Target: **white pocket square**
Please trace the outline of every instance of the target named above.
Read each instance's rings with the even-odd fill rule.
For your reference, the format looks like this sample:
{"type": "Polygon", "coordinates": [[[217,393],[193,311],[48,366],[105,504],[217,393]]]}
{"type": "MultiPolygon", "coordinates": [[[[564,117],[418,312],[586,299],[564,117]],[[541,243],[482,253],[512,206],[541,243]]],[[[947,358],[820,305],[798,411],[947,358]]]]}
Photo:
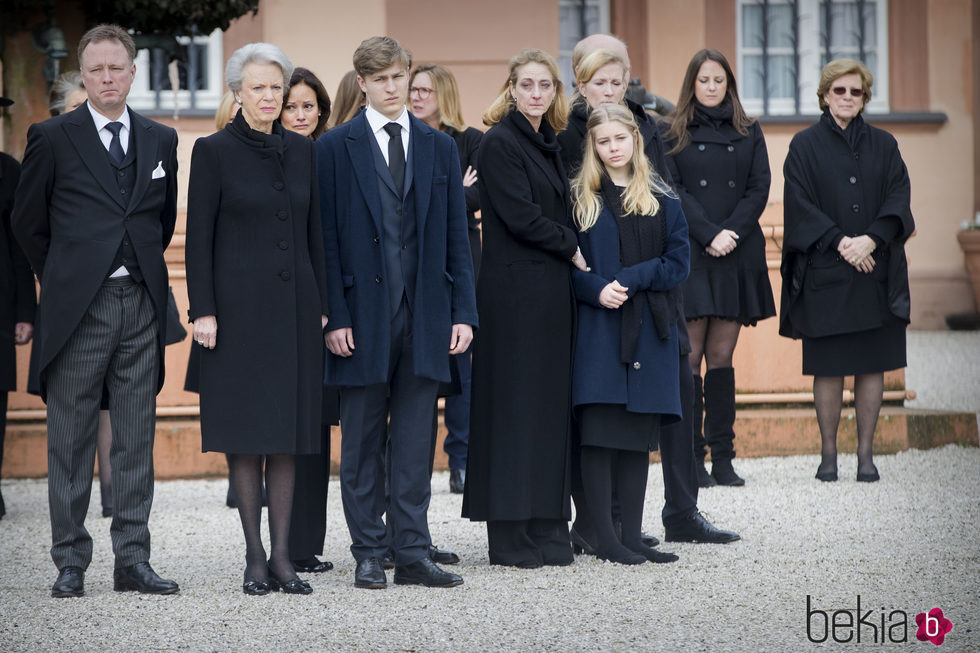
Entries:
{"type": "Polygon", "coordinates": [[[152,172],[151,179],[157,179],[165,177],[166,175],[162,165],[162,161],[159,161],[157,166],[152,172]]]}

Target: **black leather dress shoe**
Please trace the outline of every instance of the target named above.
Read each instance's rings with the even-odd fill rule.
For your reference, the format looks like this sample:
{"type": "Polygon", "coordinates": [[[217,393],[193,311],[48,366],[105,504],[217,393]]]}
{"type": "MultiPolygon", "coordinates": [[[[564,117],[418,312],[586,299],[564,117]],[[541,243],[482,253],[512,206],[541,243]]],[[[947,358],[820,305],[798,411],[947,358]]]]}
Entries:
{"type": "Polygon", "coordinates": [[[736,532],[722,530],[715,527],[703,517],[700,512],[695,511],[690,516],[678,523],[670,525],[665,525],[665,538],[667,542],[723,543],[727,543],[741,539],[736,532]]]}
{"type": "Polygon", "coordinates": [[[384,589],[387,585],[387,580],[381,562],[376,558],[367,558],[358,562],[355,573],[355,580],[354,584],[356,588],[377,589],[384,589]]]}
{"type": "Polygon", "coordinates": [[[325,560],[321,561],[314,556],[301,560],[293,560],[292,564],[296,572],[309,573],[320,573],[332,570],[334,567],[333,563],[325,560]]]}
{"type": "Polygon", "coordinates": [[[394,577],[395,584],[404,585],[423,585],[427,587],[453,587],[463,584],[462,576],[441,570],[433,561],[426,557],[415,562],[405,565],[396,566],[394,577]]]}
{"type": "Polygon", "coordinates": [[[307,595],[313,592],[312,588],[308,582],[297,577],[284,581],[277,576],[269,566],[268,571],[268,586],[273,591],[281,591],[286,594],[290,594],[307,595]]]}
{"type": "Polygon", "coordinates": [[[654,547],[660,545],[660,540],[656,537],[643,532],[641,532],[640,537],[641,541],[645,546],[650,547],[654,547]]]}
{"type": "Polygon", "coordinates": [[[454,494],[461,494],[464,492],[465,480],[465,470],[461,469],[450,469],[450,478],[449,482],[450,492],[454,494]]]}
{"type": "Polygon", "coordinates": [[[126,567],[114,569],[114,590],[119,592],[128,591],[135,591],[145,594],[159,594],[163,595],[176,593],[180,590],[178,584],[174,581],[161,578],[151,567],[148,562],[142,562],[126,567]]]}
{"type": "Polygon", "coordinates": [[[393,569],[395,566],[394,554],[392,550],[388,549],[381,560],[381,562],[383,569],[388,570],[393,569]]]}
{"type": "Polygon", "coordinates": [[[460,560],[459,556],[453,552],[449,551],[444,551],[433,545],[429,545],[428,550],[429,559],[438,564],[444,564],[451,565],[458,564],[460,560]]]}
{"type": "Polygon", "coordinates": [[[51,590],[51,596],[56,598],[79,597],[84,596],[84,570],[79,567],[73,566],[66,566],[59,571],[58,577],[51,590]]]}

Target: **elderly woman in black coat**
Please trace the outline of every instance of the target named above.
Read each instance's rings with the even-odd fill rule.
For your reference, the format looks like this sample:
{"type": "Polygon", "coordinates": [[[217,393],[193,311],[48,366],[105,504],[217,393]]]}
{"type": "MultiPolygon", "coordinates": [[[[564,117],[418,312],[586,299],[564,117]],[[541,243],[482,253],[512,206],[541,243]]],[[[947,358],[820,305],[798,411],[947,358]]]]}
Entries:
{"type": "Polygon", "coordinates": [[[566,125],[567,104],[555,59],[541,50],[527,49],[510,60],[508,79],[483,119],[491,128],[483,137],[478,162],[484,245],[476,297],[482,326],[475,341],[469,453],[462,515],[476,521],[487,521],[490,563],[528,568],[570,564],[573,559],[566,522],[570,519],[569,476],[571,363],[574,301],[570,277],[571,266],[586,269],[570,220],[569,189],[555,134],[566,125]]]}
{"type": "Polygon", "coordinates": [[[695,54],[687,69],[675,112],[663,122],[668,150],[667,164],[688,221],[691,246],[691,275],[683,285],[684,306],[691,346],[690,361],[693,372],[695,449],[701,463],[696,466],[702,488],[717,484],[739,486],[745,482],[733,469],[734,448],[735,390],[733,356],[740,329],[776,314],[765,255],[765,243],[759,221],[768,199],[770,180],[769,162],[764,138],[758,123],[746,115],[738,97],[735,77],[725,57],[719,51],[704,49],[695,54]],[[710,447],[712,464],[710,477],[704,468],[705,440],[710,447]],[[702,384],[701,369],[703,358],[706,368],[702,384]]]}
{"type": "Polygon", "coordinates": [[[910,318],[910,297],[904,244],[914,230],[908,173],[893,136],[864,122],[862,111],[871,98],[872,75],[863,63],[850,59],[837,59],[824,66],[816,95],[823,113],[818,123],[793,136],[785,163],[783,275],[780,328],[781,335],[802,339],[803,374],[813,375],[814,401],[822,440],[821,463],[815,477],[822,481],[837,481],[837,432],[841,411],[844,376],[854,376],[858,445],[857,481],[870,482],[880,480],[873,459],[873,439],[883,395],[883,372],[906,366],[905,331],[910,318]]]}
{"type": "Polygon", "coordinates": [[[319,452],[323,353],[322,329],[327,323],[323,252],[312,140],[283,129],[277,121],[293,66],[278,47],[256,42],[236,50],[226,66],[226,80],[242,110],[224,130],[196,142],[192,156],[188,203],[187,238],[187,280],[195,342],[201,346],[199,383],[203,450],[228,452],[246,543],[246,565],[242,590],[251,596],[281,589],[289,593],[310,594],[310,584],[297,578],[289,557],[288,538],[294,479],[294,455],[319,452]],[[261,538],[261,455],[266,455],[271,555],[267,561],[261,538]]]}

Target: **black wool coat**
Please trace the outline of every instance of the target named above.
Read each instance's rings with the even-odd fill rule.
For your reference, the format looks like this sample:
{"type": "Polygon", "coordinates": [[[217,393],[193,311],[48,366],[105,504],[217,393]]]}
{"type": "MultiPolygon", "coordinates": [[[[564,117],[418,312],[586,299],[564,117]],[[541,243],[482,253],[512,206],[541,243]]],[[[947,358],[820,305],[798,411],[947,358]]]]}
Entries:
{"type": "Polygon", "coordinates": [[[188,201],[186,259],[190,320],[215,314],[218,326],[216,348],[198,352],[203,450],[231,453],[319,453],[324,346],[320,316],[328,312],[313,142],[275,124],[271,136],[252,131],[241,114],[221,131],[196,141],[192,155],[188,201]]]}
{"type": "Polygon", "coordinates": [[[851,122],[853,147],[828,112],[814,125],[793,136],[784,166],[784,237],[781,273],[783,278],[780,317],[780,334],[789,337],[819,337],[870,330],[881,326],[889,312],[907,323],[910,319],[910,293],[904,244],[915,228],[910,206],[910,180],[894,136],[867,124],[860,115],[851,122]],[[874,251],[875,269],[870,275],[859,272],[839,256],[836,245],[842,235],[852,237],[867,234],[884,243],[874,251]]]}
{"type": "Polygon", "coordinates": [[[36,306],[36,298],[34,277],[26,257],[13,236],[10,225],[10,215],[21,166],[9,155],[0,153],[0,392],[16,390],[16,355],[14,341],[14,328],[17,323],[25,322],[33,324],[36,306]]]}
{"type": "MultiPolygon", "coordinates": [[[[691,275],[683,285],[686,316],[688,320],[704,317],[721,317],[735,319],[745,326],[775,314],[775,304],[768,276],[764,238],[759,221],[768,200],[771,178],[767,149],[762,131],[757,122],[752,124],[747,135],[742,135],[728,121],[720,124],[700,119],[696,113],[688,127],[690,141],[683,149],[667,156],[667,164],[688,221],[691,250],[691,275]],[[705,249],[723,229],[730,229],[739,235],[735,250],[726,256],[713,258],[705,249]]],[[[677,145],[675,140],[667,138],[665,142],[669,152],[677,145]]],[[[668,125],[665,121],[662,126],[666,133],[668,125]]]]}
{"type": "Polygon", "coordinates": [[[474,344],[470,442],[462,516],[477,520],[570,519],[569,477],[571,364],[574,309],[570,261],[578,246],[576,231],[571,227],[568,184],[552,128],[545,119],[536,133],[521,113],[512,111],[484,135],[479,156],[480,192],[483,221],[483,260],[477,288],[477,304],[481,325],[474,344]]]}
{"type": "Polygon", "coordinates": [[[445,132],[453,138],[456,144],[460,162],[461,171],[464,176],[468,166],[477,171],[477,181],[464,189],[469,239],[473,261],[474,278],[478,277],[481,260],[481,244],[480,223],[481,219],[476,217],[476,212],[480,211],[478,155],[483,132],[471,127],[466,127],[462,132],[447,126],[445,132]]]}

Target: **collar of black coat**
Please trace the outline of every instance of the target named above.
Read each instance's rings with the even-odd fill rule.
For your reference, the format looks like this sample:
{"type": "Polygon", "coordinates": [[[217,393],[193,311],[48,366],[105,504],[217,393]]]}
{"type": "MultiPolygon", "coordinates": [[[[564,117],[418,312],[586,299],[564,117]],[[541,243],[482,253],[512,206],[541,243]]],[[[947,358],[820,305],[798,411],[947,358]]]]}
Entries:
{"type": "Polygon", "coordinates": [[[711,142],[723,144],[728,144],[746,137],[736,130],[731,121],[732,113],[731,105],[727,104],[711,108],[696,104],[692,118],[688,128],[692,142],[711,142]]]}
{"type": "Polygon", "coordinates": [[[240,110],[233,119],[225,128],[237,138],[250,146],[258,148],[269,148],[281,154],[284,147],[284,129],[278,121],[272,123],[272,132],[268,134],[252,129],[240,110]]]}
{"type": "Polygon", "coordinates": [[[853,151],[856,147],[861,137],[865,130],[866,124],[863,118],[863,112],[856,115],[849,123],[846,129],[842,129],[830,113],[829,107],[824,109],[820,119],[820,123],[845,140],[853,151]]]}
{"type": "Polygon", "coordinates": [[[545,116],[542,116],[539,129],[536,132],[525,116],[518,109],[512,109],[503,119],[507,121],[523,134],[538,148],[546,152],[558,152],[560,148],[555,132],[545,116]]]}

